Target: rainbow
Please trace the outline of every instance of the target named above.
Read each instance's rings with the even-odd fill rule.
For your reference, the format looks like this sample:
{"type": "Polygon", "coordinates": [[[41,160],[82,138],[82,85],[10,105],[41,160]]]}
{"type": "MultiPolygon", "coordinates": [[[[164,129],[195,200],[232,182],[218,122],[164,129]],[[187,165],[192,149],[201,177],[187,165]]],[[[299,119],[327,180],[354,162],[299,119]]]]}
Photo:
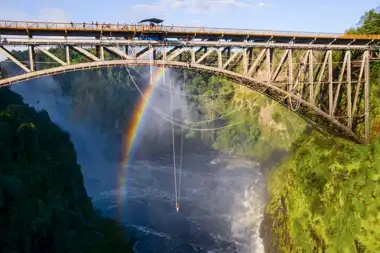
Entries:
{"type": "Polygon", "coordinates": [[[146,115],[146,110],[150,103],[152,95],[154,92],[156,85],[164,75],[166,68],[160,68],[160,70],[153,76],[151,84],[147,86],[143,92],[143,95],[140,99],[130,119],[125,132],[123,144],[123,157],[121,163],[121,167],[120,172],[118,178],[118,184],[119,200],[118,198],[119,216],[121,220],[123,217],[123,213],[125,200],[126,196],[124,194],[120,194],[125,190],[126,186],[127,170],[129,164],[134,154],[138,137],[141,129],[142,124],[146,115]]]}

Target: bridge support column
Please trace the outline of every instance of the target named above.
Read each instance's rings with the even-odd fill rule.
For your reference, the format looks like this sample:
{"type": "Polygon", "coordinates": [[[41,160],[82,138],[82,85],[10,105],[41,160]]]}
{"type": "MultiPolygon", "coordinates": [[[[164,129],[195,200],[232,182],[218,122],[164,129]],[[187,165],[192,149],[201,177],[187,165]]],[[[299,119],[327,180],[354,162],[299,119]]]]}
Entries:
{"type": "MultiPolygon", "coordinates": [[[[291,49],[289,49],[288,56],[288,91],[289,93],[293,93],[293,50],[291,49]]],[[[288,101],[289,106],[291,106],[291,96],[290,98],[289,96],[288,101]]]]}
{"type": "Polygon", "coordinates": [[[328,94],[329,100],[329,115],[332,116],[333,116],[333,73],[332,56],[332,50],[329,50],[328,53],[328,71],[329,89],[329,96],[328,94]]]}
{"type": "MultiPolygon", "coordinates": [[[[222,68],[223,66],[222,51],[224,49],[220,48],[218,50],[218,68],[222,68]]],[[[246,71],[245,75],[247,73],[246,71]]],[[[247,69],[248,71],[248,68],[247,69]]]]}
{"type": "Polygon", "coordinates": [[[195,51],[195,50],[192,46],[191,51],[191,63],[195,63],[196,62],[195,51]]]}
{"type": "Polygon", "coordinates": [[[244,74],[248,74],[248,58],[247,49],[243,49],[243,68],[244,74]]]}
{"type": "Polygon", "coordinates": [[[229,48],[231,47],[227,48],[227,59],[230,59],[231,55],[231,48],[229,48]]]}
{"type": "MultiPolygon", "coordinates": [[[[101,44],[100,46],[98,45],[95,46],[96,52],[96,56],[103,61],[104,59],[104,48],[101,44]]],[[[95,37],[97,40],[101,40],[101,36],[97,36],[95,37]]]]}
{"type": "Polygon", "coordinates": [[[70,49],[68,45],[66,45],[66,62],[69,66],[70,64],[70,49]]]}
{"type": "MultiPolygon", "coordinates": [[[[152,57],[152,59],[154,62],[157,58],[157,54],[158,56],[156,48],[153,48],[152,57]]],[[[180,61],[181,59],[181,54],[180,56],[180,61]]]]}
{"type": "Polygon", "coordinates": [[[351,72],[351,51],[348,51],[347,68],[347,110],[348,122],[348,126],[351,130],[352,126],[352,120],[353,122],[352,115],[352,89],[351,84],[352,86],[351,79],[352,79],[351,72]]]}
{"type": "Polygon", "coordinates": [[[368,144],[370,140],[370,105],[369,103],[370,95],[370,53],[368,50],[364,53],[365,60],[366,58],[364,76],[365,80],[364,89],[364,99],[365,123],[365,142],[368,144]]]}
{"type": "Polygon", "coordinates": [[[272,69],[272,56],[273,50],[270,48],[268,48],[266,52],[266,56],[267,78],[268,78],[267,81],[269,85],[271,83],[272,69]]]}
{"type": "Polygon", "coordinates": [[[29,45],[28,47],[29,55],[29,67],[31,71],[35,71],[36,70],[35,65],[35,52],[34,47],[33,45],[29,45]]]}
{"type": "Polygon", "coordinates": [[[309,101],[312,105],[316,104],[314,102],[314,74],[313,57],[313,50],[310,50],[309,57],[309,64],[308,62],[309,71],[308,75],[309,79],[309,101]]]}
{"type": "Polygon", "coordinates": [[[248,50],[248,64],[249,68],[248,66],[249,69],[252,65],[253,54],[253,50],[254,49],[250,48],[248,50]]]}
{"type": "Polygon", "coordinates": [[[130,46],[129,48],[131,49],[128,49],[130,52],[129,56],[134,57],[132,58],[137,58],[137,53],[136,46],[130,46]]]}
{"type": "Polygon", "coordinates": [[[102,46],[96,46],[96,55],[99,59],[104,60],[104,47],[102,46]]]}

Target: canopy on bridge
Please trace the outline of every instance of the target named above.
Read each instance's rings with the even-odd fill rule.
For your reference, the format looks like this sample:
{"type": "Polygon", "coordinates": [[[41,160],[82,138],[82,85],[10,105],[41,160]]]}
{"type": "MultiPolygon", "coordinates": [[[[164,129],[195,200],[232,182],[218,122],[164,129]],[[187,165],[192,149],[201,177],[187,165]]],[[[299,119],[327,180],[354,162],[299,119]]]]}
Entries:
{"type": "Polygon", "coordinates": [[[163,22],[164,20],[156,18],[151,18],[149,19],[145,19],[140,21],[139,23],[147,22],[156,23],[154,24],[159,24],[163,22]]]}

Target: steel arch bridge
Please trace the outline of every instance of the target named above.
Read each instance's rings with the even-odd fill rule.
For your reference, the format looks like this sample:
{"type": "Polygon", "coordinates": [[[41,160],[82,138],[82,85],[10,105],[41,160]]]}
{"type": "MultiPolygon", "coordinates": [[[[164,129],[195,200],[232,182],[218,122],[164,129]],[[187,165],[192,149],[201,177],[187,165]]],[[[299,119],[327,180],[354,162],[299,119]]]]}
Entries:
{"type": "Polygon", "coordinates": [[[0,87],[8,86],[21,81],[78,70],[118,66],[153,66],[169,68],[189,69],[206,72],[225,77],[269,97],[294,111],[314,126],[331,134],[362,143],[368,142],[370,133],[370,61],[378,52],[379,35],[354,35],[229,29],[164,26],[150,27],[139,25],[101,24],[88,24],[6,21],[0,21],[0,53],[7,57],[7,60],[19,66],[25,73],[9,76],[0,76],[0,87]],[[28,60],[21,59],[10,47],[25,48],[28,53],[28,60]],[[73,62],[70,56],[73,50],[87,59],[81,62],[73,62]],[[45,66],[37,61],[40,55],[46,55],[52,62],[45,66]],[[61,54],[57,53],[56,47],[61,48],[61,54]]]}

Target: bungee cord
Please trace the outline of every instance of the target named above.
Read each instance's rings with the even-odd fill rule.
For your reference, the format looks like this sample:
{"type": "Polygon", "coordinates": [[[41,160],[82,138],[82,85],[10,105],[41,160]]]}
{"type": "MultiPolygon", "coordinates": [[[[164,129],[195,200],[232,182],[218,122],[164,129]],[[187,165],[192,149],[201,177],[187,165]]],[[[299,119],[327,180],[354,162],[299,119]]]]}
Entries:
{"type": "MultiPolygon", "coordinates": [[[[177,187],[177,180],[176,173],[177,175],[176,166],[176,160],[175,143],[174,126],[173,122],[171,125],[172,135],[172,142],[173,160],[173,165],[174,183],[175,202],[175,206],[178,213],[179,210],[178,196],[177,187]]],[[[174,117],[173,107],[172,102],[172,95],[170,95],[170,106],[172,117],[174,117]]],[[[170,78],[170,89],[172,86],[172,78],[170,78]]],[[[165,71],[164,74],[165,76],[165,71]]]]}
{"type": "MultiPolygon", "coordinates": [[[[173,85],[173,80],[174,79],[170,78],[170,101],[171,117],[166,115],[159,110],[153,108],[155,113],[161,116],[166,121],[171,123],[172,137],[173,164],[174,189],[175,199],[174,197],[176,210],[178,213],[180,209],[181,191],[182,177],[183,157],[184,135],[184,129],[194,130],[201,131],[214,131],[226,128],[235,126],[242,123],[247,120],[242,120],[233,124],[230,124],[226,126],[215,128],[199,128],[189,127],[184,125],[183,116],[183,109],[181,112],[181,123],[179,123],[174,119],[173,100],[173,91],[172,93],[173,85]],[[176,160],[177,160],[175,140],[175,135],[174,126],[181,127],[181,136],[180,153],[180,157],[179,166],[177,166],[176,160]]],[[[126,68],[128,73],[131,77],[132,81],[144,100],[144,95],[141,91],[136,82],[133,78],[128,68],[126,68]]],[[[186,77],[184,74],[183,79],[184,77],[183,87],[186,88],[186,77]]],[[[291,104],[293,111],[297,110],[300,105],[299,100],[295,110],[291,104]]],[[[166,72],[164,72],[163,80],[166,84],[166,72]]],[[[254,117],[260,114],[262,112],[259,112],[251,116],[254,117]]],[[[301,93],[297,92],[297,96],[299,97],[301,93]]],[[[294,129],[293,123],[291,123],[291,127],[294,129]]],[[[246,107],[246,102],[245,104],[242,108],[246,107]]],[[[274,102],[279,103],[278,100],[274,102]]]]}
{"type": "MultiPolygon", "coordinates": [[[[183,140],[184,128],[181,128],[181,140],[180,155],[180,159],[179,176],[179,180],[178,195],[178,199],[180,198],[181,186],[182,171],[183,157],[183,140]]],[[[185,91],[186,85],[186,81],[185,72],[183,78],[184,78],[183,83],[183,88],[185,91]]],[[[183,110],[181,110],[181,120],[183,120],[183,110]]],[[[179,208],[179,205],[178,206],[179,208]]]]}

